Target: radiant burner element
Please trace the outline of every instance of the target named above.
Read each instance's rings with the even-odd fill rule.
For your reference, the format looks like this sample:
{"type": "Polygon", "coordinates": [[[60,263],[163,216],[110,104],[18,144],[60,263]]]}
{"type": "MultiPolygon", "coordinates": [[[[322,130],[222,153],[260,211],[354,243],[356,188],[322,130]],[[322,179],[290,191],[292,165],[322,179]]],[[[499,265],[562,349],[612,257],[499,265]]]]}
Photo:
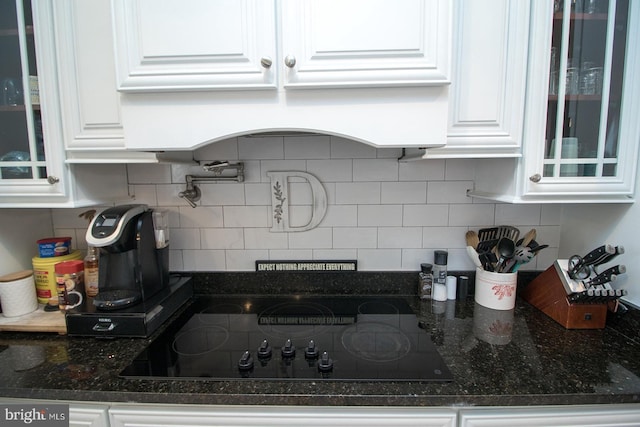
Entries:
{"type": "Polygon", "coordinates": [[[351,297],[201,297],[143,351],[120,375],[127,377],[142,378],[235,379],[262,379],[296,380],[313,379],[337,380],[452,381],[452,376],[426,332],[418,327],[418,320],[404,299],[393,297],[351,297]]]}

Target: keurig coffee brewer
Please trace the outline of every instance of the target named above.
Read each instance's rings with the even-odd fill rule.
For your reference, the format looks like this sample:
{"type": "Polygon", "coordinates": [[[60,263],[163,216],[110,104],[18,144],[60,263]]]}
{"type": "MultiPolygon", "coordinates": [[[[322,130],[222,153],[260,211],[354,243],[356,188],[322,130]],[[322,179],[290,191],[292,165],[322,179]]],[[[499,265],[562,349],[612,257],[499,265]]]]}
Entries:
{"type": "Polygon", "coordinates": [[[99,279],[99,291],[93,302],[98,309],[107,310],[119,309],[147,300],[166,286],[168,282],[168,247],[157,248],[155,236],[152,212],[145,204],[117,206],[106,210],[94,217],[87,232],[86,239],[88,244],[100,249],[99,279]]]}
{"type": "Polygon", "coordinates": [[[145,204],[131,204],[108,208],[93,218],[86,233],[86,240],[89,245],[99,249],[99,274],[98,293],[94,298],[86,297],[84,305],[66,312],[67,333],[71,335],[114,336],[147,336],[192,296],[193,292],[190,277],[169,275],[168,265],[169,253],[168,227],[160,212],[155,212],[145,204]]]}

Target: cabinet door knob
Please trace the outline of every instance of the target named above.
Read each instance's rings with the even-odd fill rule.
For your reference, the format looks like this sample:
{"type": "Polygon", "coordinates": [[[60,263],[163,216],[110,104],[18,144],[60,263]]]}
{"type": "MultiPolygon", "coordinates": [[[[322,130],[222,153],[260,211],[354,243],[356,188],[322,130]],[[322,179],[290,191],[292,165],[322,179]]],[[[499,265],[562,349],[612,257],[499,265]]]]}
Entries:
{"type": "Polygon", "coordinates": [[[542,177],[541,176],[540,174],[535,174],[529,177],[529,178],[532,182],[536,183],[540,182],[542,177]]]}
{"type": "Polygon", "coordinates": [[[266,56],[262,58],[261,58],[260,62],[263,68],[270,68],[272,64],[272,60],[271,57],[266,56]]]}
{"type": "Polygon", "coordinates": [[[47,178],[47,182],[52,185],[58,183],[60,181],[59,178],[58,178],[54,176],[48,176],[47,178]]]}
{"type": "Polygon", "coordinates": [[[294,56],[291,55],[287,55],[284,59],[284,61],[285,65],[289,68],[293,68],[296,64],[296,60],[294,56]]]}

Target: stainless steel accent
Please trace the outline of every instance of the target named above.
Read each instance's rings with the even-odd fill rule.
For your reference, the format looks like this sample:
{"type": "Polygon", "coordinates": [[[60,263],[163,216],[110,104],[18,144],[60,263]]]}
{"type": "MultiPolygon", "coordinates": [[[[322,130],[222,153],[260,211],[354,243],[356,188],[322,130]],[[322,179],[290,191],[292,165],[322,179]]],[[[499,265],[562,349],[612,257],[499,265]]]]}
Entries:
{"type": "Polygon", "coordinates": [[[47,178],[47,182],[52,185],[58,183],[60,181],[59,178],[58,178],[54,176],[48,176],[47,178]]]}
{"type": "Polygon", "coordinates": [[[529,178],[532,182],[536,183],[540,182],[542,177],[541,176],[540,174],[535,174],[529,177],[529,178]]]}
{"type": "Polygon", "coordinates": [[[288,68],[292,68],[295,67],[296,64],[296,60],[295,56],[289,55],[288,55],[284,58],[284,62],[285,64],[288,68]]]}
{"type": "Polygon", "coordinates": [[[196,202],[200,200],[201,196],[201,189],[194,183],[199,182],[212,182],[227,181],[244,182],[244,166],[243,162],[231,163],[227,161],[214,161],[214,162],[203,164],[202,166],[205,171],[211,172],[214,176],[190,175],[186,175],[186,189],[178,194],[178,196],[186,200],[192,208],[197,207],[196,202]],[[223,176],[223,172],[228,169],[235,170],[237,175],[223,176]]]}

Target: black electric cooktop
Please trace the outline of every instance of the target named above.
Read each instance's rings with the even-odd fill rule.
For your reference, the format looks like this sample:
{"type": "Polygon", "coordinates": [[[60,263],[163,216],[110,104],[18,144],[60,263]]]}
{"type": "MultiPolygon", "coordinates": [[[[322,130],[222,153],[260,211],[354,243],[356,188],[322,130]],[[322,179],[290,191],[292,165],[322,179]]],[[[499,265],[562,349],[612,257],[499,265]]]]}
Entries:
{"type": "Polygon", "coordinates": [[[453,377],[431,340],[430,335],[418,326],[418,319],[405,300],[395,297],[200,297],[120,373],[127,378],[299,380],[317,379],[338,380],[451,381],[453,377]]]}

